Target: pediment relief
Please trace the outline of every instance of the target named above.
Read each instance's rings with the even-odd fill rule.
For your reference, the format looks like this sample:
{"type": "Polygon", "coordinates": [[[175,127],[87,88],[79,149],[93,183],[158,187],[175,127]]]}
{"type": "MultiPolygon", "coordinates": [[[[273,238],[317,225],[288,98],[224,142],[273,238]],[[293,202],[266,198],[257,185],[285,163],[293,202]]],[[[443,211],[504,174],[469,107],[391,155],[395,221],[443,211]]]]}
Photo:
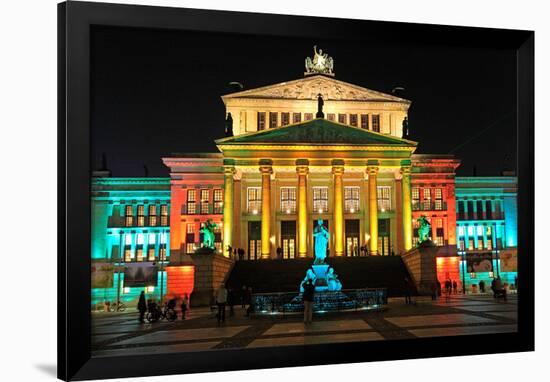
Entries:
{"type": "Polygon", "coordinates": [[[316,76],[297,80],[244,91],[223,96],[224,99],[235,98],[259,98],[282,99],[293,99],[316,100],[318,94],[321,94],[324,100],[342,100],[363,101],[410,102],[404,99],[347,83],[323,76],[316,76]]]}

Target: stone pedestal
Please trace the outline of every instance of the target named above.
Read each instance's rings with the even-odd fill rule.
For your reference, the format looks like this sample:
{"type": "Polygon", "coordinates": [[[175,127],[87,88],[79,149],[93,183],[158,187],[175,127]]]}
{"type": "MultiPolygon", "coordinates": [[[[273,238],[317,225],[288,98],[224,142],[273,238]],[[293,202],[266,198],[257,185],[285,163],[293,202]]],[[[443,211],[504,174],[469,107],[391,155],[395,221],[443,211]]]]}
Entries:
{"type": "Polygon", "coordinates": [[[436,256],[439,248],[430,241],[425,241],[417,247],[406,252],[401,256],[417,289],[419,294],[431,294],[431,289],[434,282],[436,282],[437,276],[436,256]]]}
{"type": "Polygon", "coordinates": [[[186,263],[192,263],[195,267],[195,276],[193,292],[190,298],[191,307],[202,306],[209,306],[214,300],[214,296],[221,284],[225,282],[232,267],[234,262],[233,260],[216,253],[211,252],[207,253],[197,253],[189,255],[185,255],[186,259],[186,263]]]}

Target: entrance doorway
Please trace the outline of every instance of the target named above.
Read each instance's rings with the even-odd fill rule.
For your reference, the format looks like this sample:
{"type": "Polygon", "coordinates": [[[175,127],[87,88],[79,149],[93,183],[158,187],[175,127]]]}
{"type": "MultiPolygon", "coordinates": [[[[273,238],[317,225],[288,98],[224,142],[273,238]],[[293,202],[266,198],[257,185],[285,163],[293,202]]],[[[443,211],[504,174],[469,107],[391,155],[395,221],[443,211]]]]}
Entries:
{"type": "Polygon", "coordinates": [[[360,230],[359,226],[360,222],[354,219],[355,220],[345,220],[345,241],[346,239],[345,255],[349,257],[355,256],[359,256],[359,244],[360,230]]]}
{"type": "Polygon", "coordinates": [[[390,225],[390,219],[379,219],[378,222],[378,254],[384,256],[389,256],[391,252],[391,248],[390,225]]]}
{"type": "Polygon", "coordinates": [[[252,221],[248,223],[248,259],[252,260],[261,259],[261,221],[252,221]]]}
{"type": "Polygon", "coordinates": [[[281,235],[282,253],[283,259],[294,259],[296,254],[296,221],[281,221],[281,235]]]}

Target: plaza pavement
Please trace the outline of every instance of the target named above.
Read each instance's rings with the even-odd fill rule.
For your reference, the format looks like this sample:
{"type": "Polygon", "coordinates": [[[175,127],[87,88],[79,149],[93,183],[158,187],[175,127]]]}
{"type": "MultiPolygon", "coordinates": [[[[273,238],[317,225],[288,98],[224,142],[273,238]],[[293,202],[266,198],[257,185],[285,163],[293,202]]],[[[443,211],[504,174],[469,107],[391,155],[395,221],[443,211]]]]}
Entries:
{"type": "Polygon", "coordinates": [[[124,313],[92,313],[92,355],[96,357],[120,355],[152,354],[193,351],[205,351],[228,348],[248,348],[381,340],[456,335],[468,335],[513,332],[517,330],[517,295],[510,295],[507,302],[494,300],[490,295],[454,295],[447,299],[443,297],[433,303],[430,299],[418,298],[413,305],[406,305],[403,299],[390,299],[386,310],[379,312],[357,312],[316,315],[312,324],[306,327],[301,321],[301,316],[247,318],[240,306],[235,306],[235,315],[229,318],[229,309],[226,310],[226,324],[218,326],[213,312],[208,308],[193,308],[185,321],[148,323],[140,324],[137,319],[138,315],[133,309],[124,313]]]}

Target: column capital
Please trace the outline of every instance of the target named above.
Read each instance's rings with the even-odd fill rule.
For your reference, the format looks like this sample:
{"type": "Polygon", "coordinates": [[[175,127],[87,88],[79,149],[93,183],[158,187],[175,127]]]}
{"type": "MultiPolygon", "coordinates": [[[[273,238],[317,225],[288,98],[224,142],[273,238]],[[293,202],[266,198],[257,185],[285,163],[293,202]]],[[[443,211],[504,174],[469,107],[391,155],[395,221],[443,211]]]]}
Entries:
{"type": "Polygon", "coordinates": [[[300,175],[308,175],[309,171],[309,167],[307,166],[297,166],[296,169],[297,174],[300,175]]]}
{"type": "Polygon", "coordinates": [[[269,175],[273,174],[273,170],[271,165],[261,165],[259,169],[263,176],[264,175],[269,175]]]}
{"type": "Polygon", "coordinates": [[[411,173],[411,169],[413,168],[409,165],[402,165],[402,167],[400,169],[400,174],[403,176],[409,176],[411,173]]]}
{"type": "Polygon", "coordinates": [[[366,171],[369,176],[371,175],[376,176],[379,170],[379,167],[375,165],[367,165],[366,170],[366,171]]]}
{"type": "Polygon", "coordinates": [[[307,159],[297,159],[295,162],[296,166],[307,166],[305,167],[309,166],[309,160],[307,159]]]}
{"type": "Polygon", "coordinates": [[[228,176],[232,176],[236,173],[236,169],[235,168],[233,165],[224,165],[224,175],[228,176]]]}

